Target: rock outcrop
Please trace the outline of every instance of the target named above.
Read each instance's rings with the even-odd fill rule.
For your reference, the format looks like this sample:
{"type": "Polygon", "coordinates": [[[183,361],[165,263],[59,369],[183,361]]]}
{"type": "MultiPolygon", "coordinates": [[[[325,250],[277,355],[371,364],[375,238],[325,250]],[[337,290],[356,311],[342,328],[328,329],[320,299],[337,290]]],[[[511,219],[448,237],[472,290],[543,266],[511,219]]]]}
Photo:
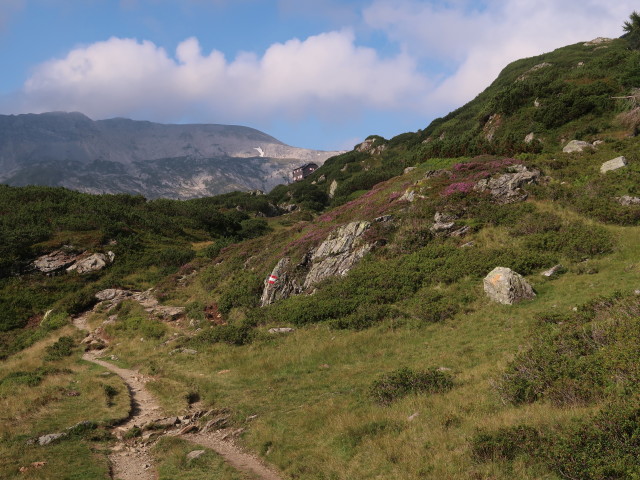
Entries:
{"type": "Polygon", "coordinates": [[[563,153],[579,153],[584,151],[588,149],[592,149],[595,147],[590,143],[585,141],[575,140],[571,140],[563,149],[563,153]]]}
{"type": "Polygon", "coordinates": [[[331,183],[329,189],[329,193],[328,191],[329,198],[333,198],[338,187],[338,182],[334,179],[331,183]]]}
{"type": "Polygon", "coordinates": [[[437,212],[434,216],[434,224],[430,227],[430,231],[435,235],[438,236],[461,237],[467,234],[470,229],[468,226],[457,226],[456,224],[457,216],[449,213],[443,213],[437,212]]]}
{"type": "Polygon", "coordinates": [[[75,271],[80,274],[85,274],[101,270],[114,261],[116,255],[110,251],[107,254],[99,253],[92,254],[76,261],[74,264],[67,268],[67,272],[75,271]]]}
{"type": "Polygon", "coordinates": [[[372,155],[380,154],[386,149],[386,145],[378,138],[369,138],[364,141],[355,147],[355,151],[363,153],[368,153],[372,155]]]}
{"type": "Polygon", "coordinates": [[[46,274],[50,274],[69,267],[75,263],[82,254],[65,249],[60,249],[39,257],[33,261],[32,266],[39,271],[46,274]]]}
{"type": "Polygon", "coordinates": [[[278,262],[265,282],[260,302],[261,306],[265,306],[293,295],[302,293],[312,288],[324,279],[334,276],[345,275],[361,259],[372,250],[374,244],[367,242],[364,238],[364,234],[371,226],[370,222],[364,221],[356,221],[342,226],[333,231],[318,247],[308,252],[299,264],[293,265],[289,257],[284,257],[278,262]]]}
{"type": "Polygon", "coordinates": [[[609,43],[613,41],[613,39],[604,37],[598,37],[590,41],[583,43],[583,46],[600,46],[604,44],[609,43]]]}
{"type": "Polygon", "coordinates": [[[40,256],[32,262],[33,268],[48,275],[56,273],[66,269],[67,272],[77,271],[80,274],[88,273],[100,270],[113,262],[115,258],[115,254],[110,251],[106,254],[100,253],[96,253],[92,254],[87,252],[79,253],[73,251],[72,246],[54,251],[48,254],[40,256]]]}
{"type": "Polygon", "coordinates": [[[312,253],[311,259],[312,265],[305,279],[304,285],[305,289],[315,285],[328,277],[339,275],[344,275],[363,257],[371,250],[373,245],[365,242],[362,237],[372,224],[366,221],[356,221],[338,228],[312,253]]]}
{"type": "Polygon", "coordinates": [[[484,290],[491,300],[506,305],[511,305],[519,302],[523,300],[531,299],[536,296],[530,284],[519,274],[508,268],[502,267],[497,267],[488,274],[483,280],[484,290]]]}
{"type": "Polygon", "coordinates": [[[627,166],[627,160],[624,156],[620,156],[608,161],[603,163],[600,168],[600,173],[605,173],[623,168],[627,166]]]}
{"type": "Polygon", "coordinates": [[[279,300],[285,299],[292,295],[297,294],[302,292],[302,287],[293,275],[289,273],[289,268],[291,261],[289,257],[283,257],[276,265],[272,271],[270,276],[265,280],[263,291],[260,302],[260,306],[265,306],[273,303],[279,300]]]}
{"type": "Polygon", "coordinates": [[[617,200],[621,205],[625,206],[629,206],[640,205],[640,197],[633,197],[628,195],[624,195],[624,196],[617,198],[617,200]]]}
{"type": "Polygon", "coordinates": [[[525,200],[528,195],[521,187],[528,184],[537,183],[541,175],[540,171],[534,169],[530,170],[525,166],[517,164],[509,167],[507,173],[494,177],[480,180],[474,187],[474,191],[487,191],[500,203],[512,203],[525,200]]]}
{"type": "Polygon", "coordinates": [[[161,305],[150,290],[139,292],[121,289],[105,289],[95,294],[95,298],[105,305],[108,309],[112,308],[125,300],[130,299],[136,301],[148,312],[164,320],[175,320],[184,315],[185,307],[180,307],[161,305]]]}

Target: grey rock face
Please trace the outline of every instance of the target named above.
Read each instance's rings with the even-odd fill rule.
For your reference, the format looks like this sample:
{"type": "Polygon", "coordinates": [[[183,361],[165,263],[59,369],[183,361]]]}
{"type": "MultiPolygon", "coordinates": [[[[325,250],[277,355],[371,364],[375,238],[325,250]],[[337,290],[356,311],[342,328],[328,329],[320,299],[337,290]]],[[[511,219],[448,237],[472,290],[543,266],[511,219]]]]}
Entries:
{"type": "Polygon", "coordinates": [[[497,267],[488,274],[483,280],[484,290],[491,300],[506,305],[511,305],[527,299],[532,299],[536,296],[531,286],[522,276],[508,268],[502,267],[497,267]]]}
{"type": "Polygon", "coordinates": [[[265,281],[263,291],[260,302],[261,306],[269,305],[279,300],[285,299],[292,295],[297,294],[302,292],[302,286],[287,272],[291,261],[289,257],[283,257],[276,265],[272,271],[270,276],[265,281]]]}
{"type": "Polygon", "coordinates": [[[528,195],[521,187],[528,184],[532,184],[537,182],[541,175],[540,171],[534,169],[530,171],[526,166],[520,165],[514,165],[509,168],[509,172],[492,178],[479,180],[473,189],[477,191],[487,191],[500,203],[511,203],[525,200],[528,195]]]}
{"type": "Polygon", "coordinates": [[[575,140],[571,140],[563,149],[563,153],[577,153],[582,152],[587,149],[593,149],[593,144],[583,141],[575,140]]]}
{"type": "Polygon", "coordinates": [[[353,266],[372,249],[373,245],[366,242],[363,237],[371,225],[369,221],[356,221],[342,226],[333,231],[317,248],[307,253],[300,265],[292,266],[290,257],[283,257],[276,265],[270,275],[265,281],[260,303],[262,307],[294,295],[299,294],[311,288],[323,280],[332,276],[346,275],[353,266]]]}
{"type": "Polygon", "coordinates": [[[196,459],[205,454],[207,452],[204,450],[196,450],[189,452],[186,456],[186,457],[188,461],[196,459]]]}
{"type": "Polygon", "coordinates": [[[613,159],[602,164],[600,168],[600,173],[605,173],[609,171],[613,171],[627,166],[627,160],[624,156],[620,156],[613,159]]]}
{"type": "Polygon", "coordinates": [[[363,257],[372,249],[372,245],[363,241],[362,237],[371,225],[368,221],[356,221],[343,226],[332,232],[329,236],[313,253],[311,259],[312,265],[304,283],[304,289],[308,288],[331,276],[344,275],[363,257]]]}
{"type": "Polygon", "coordinates": [[[371,138],[364,141],[360,144],[356,146],[355,150],[358,152],[367,153],[374,155],[379,154],[385,150],[387,145],[381,144],[379,140],[375,138],[371,138]]]}

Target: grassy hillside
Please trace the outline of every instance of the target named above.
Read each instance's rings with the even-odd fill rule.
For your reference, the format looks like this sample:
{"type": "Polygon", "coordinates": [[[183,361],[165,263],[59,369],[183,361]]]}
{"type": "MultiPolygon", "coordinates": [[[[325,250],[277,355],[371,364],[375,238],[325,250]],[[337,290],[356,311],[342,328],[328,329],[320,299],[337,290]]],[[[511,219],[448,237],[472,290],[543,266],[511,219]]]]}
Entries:
{"type": "MultiPolygon", "coordinates": [[[[163,304],[186,306],[186,322],[161,321],[130,300],[109,311],[97,309],[89,318],[91,328],[103,327],[111,342],[103,356],[154,378],[148,385],[168,414],[183,414],[195,399],[206,408],[229,411],[231,428],[243,430],[237,441],[280,469],[285,479],[605,479],[638,477],[640,394],[637,358],[640,351],[640,204],[621,204],[620,196],[640,197],[640,163],[636,99],[638,54],[622,39],[590,46],[579,44],[511,64],[478,98],[421,131],[387,140],[371,136],[370,148],[334,157],[304,182],[277,188],[265,196],[234,194],[186,202],[152,201],[130,196],[89,196],[58,189],[0,189],[2,269],[3,334],[4,362],[0,371],[0,400],[8,413],[0,419],[1,473],[10,477],[18,467],[42,457],[52,464],[47,471],[29,473],[35,478],[73,478],[57,457],[72,454],[85,478],[104,477],[109,425],[122,416],[124,384],[80,360],[79,336],[68,326],[70,316],[92,306],[94,292],[111,286],[141,290],[151,287],[163,304]],[[308,292],[260,308],[260,293],[275,264],[287,255],[296,266],[338,226],[361,220],[373,222],[364,239],[375,246],[347,275],[329,278],[308,292]],[[46,277],[24,270],[34,256],[69,243],[95,251],[114,250],[117,261],[99,274],[46,277]],[[482,278],[496,266],[509,267],[525,276],[537,293],[536,298],[507,307],[490,301],[483,292],[482,278]],[[526,200],[505,203],[474,185],[524,168],[541,173],[538,183],[524,186],[526,200]],[[50,447],[24,447],[25,439],[82,421],[91,420],[94,426],[50,447]],[[435,213],[448,214],[465,236],[443,236],[432,229],[435,213]],[[601,143],[581,153],[562,153],[562,147],[573,138],[601,143]],[[618,170],[600,173],[602,163],[623,155],[629,164],[618,170]],[[38,317],[53,306],[55,315],[43,323],[38,317]],[[288,334],[269,333],[271,327],[292,327],[288,334]],[[542,272],[561,263],[558,273],[547,278],[542,272]],[[282,213],[292,203],[298,207],[293,213],[282,213]],[[37,408],[21,407],[24,397],[37,408]],[[531,131],[538,140],[523,142],[531,131]],[[272,205],[283,206],[276,216],[272,205]]],[[[160,478],[203,478],[212,471],[224,478],[240,478],[210,453],[193,465],[183,462],[188,448],[178,439],[165,438],[157,449],[160,478]]]]}

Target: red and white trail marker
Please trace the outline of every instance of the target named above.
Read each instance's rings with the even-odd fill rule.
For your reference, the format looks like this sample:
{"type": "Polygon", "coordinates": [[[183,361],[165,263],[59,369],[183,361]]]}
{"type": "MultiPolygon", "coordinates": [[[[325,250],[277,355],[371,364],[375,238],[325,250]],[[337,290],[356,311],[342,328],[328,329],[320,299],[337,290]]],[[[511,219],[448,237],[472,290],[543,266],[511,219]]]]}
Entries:
{"type": "Polygon", "coordinates": [[[278,278],[276,275],[270,275],[269,280],[268,278],[268,283],[272,285],[275,284],[278,278]]]}

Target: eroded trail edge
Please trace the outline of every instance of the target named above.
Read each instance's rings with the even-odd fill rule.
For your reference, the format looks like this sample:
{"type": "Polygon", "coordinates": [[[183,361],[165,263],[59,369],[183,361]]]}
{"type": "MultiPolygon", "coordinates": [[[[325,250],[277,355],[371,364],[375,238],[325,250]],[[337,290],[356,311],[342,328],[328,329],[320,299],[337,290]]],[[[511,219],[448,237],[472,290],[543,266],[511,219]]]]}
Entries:
{"type": "MultiPolygon", "coordinates": [[[[279,474],[255,455],[245,452],[230,440],[233,436],[228,429],[210,430],[206,428],[201,429],[194,423],[202,413],[180,417],[165,417],[159,404],[151,393],[146,389],[145,384],[149,378],[136,371],[120,367],[101,358],[106,353],[102,350],[90,350],[83,355],[83,359],[103,367],[119,376],[127,386],[131,402],[130,414],[127,420],[114,428],[113,432],[118,439],[109,456],[112,478],[120,480],[153,480],[157,478],[153,460],[150,450],[157,440],[165,435],[178,436],[194,444],[213,450],[219,455],[232,467],[241,472],[249,474],[259,480],[283,480],[279,474]],[[168,428],[158,435],[142,437],[142,441],[132,442],[125,439],[125,433],[136,427],[142,428],[150,424],[164,424],[168,428]]],[[[74,326],[90,334],[90,329],[87,321],[89,312],[74,319],[74,326]]],[[[212,420],[209,424],[216,422],[212,420]]]]}

